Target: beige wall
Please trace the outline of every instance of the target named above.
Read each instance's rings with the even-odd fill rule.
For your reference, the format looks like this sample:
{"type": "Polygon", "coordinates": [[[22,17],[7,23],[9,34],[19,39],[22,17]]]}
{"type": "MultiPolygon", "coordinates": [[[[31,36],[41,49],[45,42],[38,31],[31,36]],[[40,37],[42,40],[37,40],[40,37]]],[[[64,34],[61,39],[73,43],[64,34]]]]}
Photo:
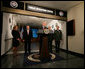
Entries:
{"type": "Polygon", "coordinates": [[[69,50],[77,53],[84,54],[84,2],[81,3],[73,7],[68,10],[67,15],[68,21],[74,19],[75,19],[75,36],[68,36],[68,48],[69,50]]]}

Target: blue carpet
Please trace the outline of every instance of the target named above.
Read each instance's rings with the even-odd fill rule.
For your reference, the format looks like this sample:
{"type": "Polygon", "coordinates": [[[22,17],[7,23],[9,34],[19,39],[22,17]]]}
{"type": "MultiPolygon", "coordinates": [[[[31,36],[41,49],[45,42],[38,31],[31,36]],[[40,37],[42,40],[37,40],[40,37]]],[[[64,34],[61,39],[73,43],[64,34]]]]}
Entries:
{"type": "Polygon", "coordinates": [[[57,61],[62,60],[64,60],[64,58],[54,53],[52,53],[56,55],[56,58],[52,60],[51,59],[48,61],[35,62],[31,61],[26,57],[29,55],[24,55],[24,65],[30,65],[41,64],[49,62],[57,61]]]}

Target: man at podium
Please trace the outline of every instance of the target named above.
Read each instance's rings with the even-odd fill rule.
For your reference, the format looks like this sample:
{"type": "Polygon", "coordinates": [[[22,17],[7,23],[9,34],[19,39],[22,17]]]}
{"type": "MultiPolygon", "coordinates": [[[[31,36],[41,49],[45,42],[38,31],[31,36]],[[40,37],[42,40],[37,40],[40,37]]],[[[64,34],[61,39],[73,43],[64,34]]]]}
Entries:
{"type": "Polygon", "coordinates": [[[46,60],[46,61],[51,59],[51,58],[48,46],[48,36],[50,36],[50,34],[49,30],[45,25],[44,29],[42,29],[38,30],[38,34],[40,38],[40,47],[39,52],[40,56],[40,60],[46,60]]]}
{"type": "Polygon", "coordinates": [[[52,42],[54,38],[53,37],[53,33],[54,33],[52,29],[51,31],[51,26],[48,27],[49,31],[48,40],[48,44],[49,52],[53,53],[51,52],[53,52],[52,49],[52,42]]]}

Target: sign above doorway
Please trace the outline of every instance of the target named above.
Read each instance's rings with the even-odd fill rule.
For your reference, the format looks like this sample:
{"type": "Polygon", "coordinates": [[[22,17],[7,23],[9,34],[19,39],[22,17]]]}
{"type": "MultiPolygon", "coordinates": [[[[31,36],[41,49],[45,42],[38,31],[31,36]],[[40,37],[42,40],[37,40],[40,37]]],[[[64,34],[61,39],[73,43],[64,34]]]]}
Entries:
{"type": "Polygon", "coordinates": [[[25,9],[29,11],[31,11],[43,13],[51,14],[55,15],[55,9],[52,9],[44,7],[39,6],[26,3],[25,6],[26,4],[26,8],[25,9]]]}
{"type": "Polygon", "coordinates": [[[27,15],[36,16],[40,17],[49,18],[61,20],[67,20],[67,12],[62,10],[49,8],[44,7],[36,5],[30,4],[26,2],[16,1],[1,1],[1,11],[4,12],[2,11],[6,12],[15,13],[27,15]]]}

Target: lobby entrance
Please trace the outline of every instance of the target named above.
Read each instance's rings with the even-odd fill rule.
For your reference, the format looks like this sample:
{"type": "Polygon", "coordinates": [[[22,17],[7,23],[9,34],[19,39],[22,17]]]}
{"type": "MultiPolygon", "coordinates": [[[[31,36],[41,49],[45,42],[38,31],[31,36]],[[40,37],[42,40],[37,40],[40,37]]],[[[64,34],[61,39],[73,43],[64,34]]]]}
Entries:
{"type": "MultiPolygon", "coordinates": [[[[29,16],[17,14],[7,13],[3,13],[3,23],[2,38],[2,45],[0,45],[5,47],[4,50],[2,48],[2,53],[4,53],[9,50],[12,46],[12,37],[13,39],[11,32],[13,28],[14,25],[18,25],[19,27],[19,29],[21,37],[22,39],[22,34],[24,26],[29,25],[31,27],[33,35],[32,38],[31,51],[34,52],[38,52],[39,50],[39,38],[37,32],[39,29],[42,29],[42,25],[45,21],[48,28],[48,26],[51,26],[51,28],[53,31],[57,28],[54,26],[58,25],[59,26],[61,31],[62,31],[62,40],[60,46],[61,49],[65,49],[66,50],[67,49],[66,42],[67,44],[66,39],[66,21],[58,20],[43,18],[33,16],[29,16]],[[3,41],[4,40],[6,41],[3,41]],[[9,46],[6,46],[7,45],[9,46]]],[[[22,45],[19,49],[19,52],[24,53],[24,49],[23,45],[24,43],[19,44],[22,45]]],[[[52,44],[52,45],[55,50],[55,42],[53,39],[52,44]]]]}

